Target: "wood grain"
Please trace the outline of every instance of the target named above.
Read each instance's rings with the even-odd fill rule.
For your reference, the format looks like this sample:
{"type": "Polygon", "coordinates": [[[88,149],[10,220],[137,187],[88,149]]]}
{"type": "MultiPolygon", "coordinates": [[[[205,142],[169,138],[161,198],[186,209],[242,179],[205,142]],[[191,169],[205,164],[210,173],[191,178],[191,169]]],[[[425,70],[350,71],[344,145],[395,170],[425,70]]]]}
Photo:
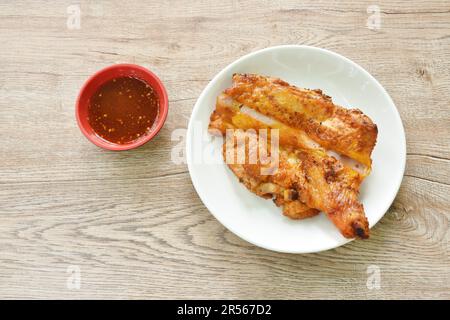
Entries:
{"type": "Polygon", "coordinates": [[[371,299],[424,298],[450,299],[449,218],[450,196],[450,5],[448,1],[274,1],[66,1],[7,0],[0,3],[0,138],[0,298],[273,298],[280,299],[343,298],[371,299]],[[370,241],[355,241],[345,246],[319,254],[297,255],[275,253],[252,246],[232,234],[216,221],[203,205],[192,187],[186,166],[172,164],[169,153],[178,142],[170,140],[173,130],[186,127],[195,100],[212,77],[230,62],[251,51],[278,44],[307,44],[330,49],[348,57],[364,67],[377,78],[392,96],[400,112],[406,131],[408,152],[406,173],[398,196],[387,214],[375,227],[370,241]],[[153,142],[133,151],[117,153],[103,151],[90,144],[78,130],[74,117],[74,102],[79,89],[88,75],[107,65],[119,62],[131,62],[149,67],[161,77],[169,92],[170,110],[165,127],[153,142]],[[67,6],[79,3],[81,10],[81,30],[69,30],[66,26],[67,6]],[[367,6],[377,4],[381,11],[381,29],[367,29],[367,6]],[[381,273],[381,290],[369,290],[366,285],[369,265],[379,266],[381,273]],[[69,265],[81,268],[81,289],[71,291],[66,285],[69,265]]]}

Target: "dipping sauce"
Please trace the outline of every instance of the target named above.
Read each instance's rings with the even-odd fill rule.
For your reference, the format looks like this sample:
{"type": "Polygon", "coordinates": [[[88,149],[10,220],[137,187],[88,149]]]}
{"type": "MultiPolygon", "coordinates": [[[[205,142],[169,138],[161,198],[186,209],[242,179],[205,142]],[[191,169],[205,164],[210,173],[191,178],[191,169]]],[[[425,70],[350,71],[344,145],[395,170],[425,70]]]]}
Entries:
{"type": "Polygon", "coordinates": [[[109,81],[102,85],[94,94],[90,100],[88,108],[88,120],[92,128],[99,137],[116,144],[126,144],[138,139],[151,131],[157,117],[158,117],[159,103],[158,97],[151,86],[139,79],[131,77],[121,77],[109,81]]]}

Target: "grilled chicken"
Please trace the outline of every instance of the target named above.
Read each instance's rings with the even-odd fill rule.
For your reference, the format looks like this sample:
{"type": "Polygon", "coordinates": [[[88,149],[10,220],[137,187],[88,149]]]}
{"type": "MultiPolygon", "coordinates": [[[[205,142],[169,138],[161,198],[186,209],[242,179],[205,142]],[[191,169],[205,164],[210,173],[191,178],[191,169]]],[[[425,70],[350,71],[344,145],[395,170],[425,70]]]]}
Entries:
{"type": "MultiPolygon", "coordinates": [[[[232,135],[226,135],[227,139],[223,145],[224,160],[233,158],[232,162],[227,160],[227,164],[239,180],[242,183],[252,192],[266,199],[272,199],[277,206],[281,206],[285,216],[294,219],[303,219],[317,215],[320,211],[309,207],[299,199],[299,195],[297,190],[278,183],[270,179],[270,175],[262,174],[266,168],[266,172],[271,171],[270,164],[262,164],[260,160],[261,158],[257,156],[259,147],[257,135],[249,131],[235,130],[232,135]],[[245,160],[240,162],[237,159],[239,153],[245,154],[245,160]],[[257,160],[254,163],[248,160],[253,158],[257,160]],[[255,135],[249,137],[249,133],[255,135]]],[[[267,150],[269,157],[271,150],[267,150]]],[[[268,145],[261,145],[266,148],[268,145]]]]}
{"type": "Polygon", "coordinates": [[[377,134],[377,126],[365,115],[358,109],[347,109],[333,104],[331,98],[323,94],[321,90],[310,90],[297,88],[279,79],[266,77],[258,75],[234,74],[233,79],[233,86],[224,92],[238,102],[294,128],[300,129],[307,133],[312,139],[327,149],[333,150],[354,159],[370,168],[371,164],[370,156],[376,142],[377,134]]]}
{"type": "Polygon", "coordinates": [[[332,104],[331,99],[317,90],[307,90],[295,88],[280,80],[253,75],[233,75],[233,85],[217,98],[216,108],[210,118],[209,131],[226,137],[224,144],[224,157],[228,166],[245,186],[254,193],[265,198],[272,198],[275,204],[283,207],[283,213],[290,218],[298,219],[314,216],[320,211],[324,212],[346,238],[367,238],[369,234],[368,222],[364,214],[363,206],[358,200],[359,188],[362,181],[370,171],[371,164],[370,155],[376,140],[376,126],[364,115],[358,111],[345,109],[332,104]],[[276,167],[271,168],[272,163],[228,161],[236,158],[238,154],[245,155],[244,159],[257,158],[261,156],[261,144],[270,158],[271,152],[270,143],[272,129],[277,129],[279,141],[279,149],[276,167]],[[357,161],[363,170],[348,161],[343,160],[348,157],[357,161]],[[263,130],[269,133],[266,139],[261,139],[261,135],[255,132],[263,130]]]}

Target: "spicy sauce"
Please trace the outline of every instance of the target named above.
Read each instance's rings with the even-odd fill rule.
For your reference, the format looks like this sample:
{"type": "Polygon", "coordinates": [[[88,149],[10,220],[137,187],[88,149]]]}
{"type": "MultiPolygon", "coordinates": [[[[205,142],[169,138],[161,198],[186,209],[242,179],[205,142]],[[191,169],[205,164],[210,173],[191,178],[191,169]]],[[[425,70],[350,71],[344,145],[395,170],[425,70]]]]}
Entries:
{"type": "Polygon", "coordinates": [[[101,86],[94,94],[91,98],[88,109],[88,120],[95,133],[104,139],[111,142],[119,144],[126,144],[138,139],[151,131],[157,117],[159,108],[159,99],[152,87],[141,80],[131,77],[123,77],[110,80],[101,86]]]}

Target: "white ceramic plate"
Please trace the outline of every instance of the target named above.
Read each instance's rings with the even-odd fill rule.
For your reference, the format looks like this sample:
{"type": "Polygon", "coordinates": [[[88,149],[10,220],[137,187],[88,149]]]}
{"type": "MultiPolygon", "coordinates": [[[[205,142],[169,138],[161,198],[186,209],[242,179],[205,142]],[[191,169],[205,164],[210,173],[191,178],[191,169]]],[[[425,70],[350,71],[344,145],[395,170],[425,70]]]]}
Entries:
{"type": "Polygon", "coordinates": [[[270,200],[263,199],[253,194],[242,185],[226,166],[221,156],[222,138],[213,138],[208,135],[207,130],[210,115],[215,107],[215,99],[219,93],[231,85],[232,73],[253,73],[281,78],[293,85],[312,89],[319,88],[333,99],[335,103],[346,107],[359,108],[377,124],[379,133],[376,146],[372,154],[373,164],[372,174],[363,182],[360,195],[370,227],[374,226],[382,217],[391,205],[398,191],[404,173],[406,154],[404,129],[398,112],[391,98],[377,80],[361,67],[347,58],[327,50],[306,46],[288,45],[268,48],[247,55],[237,60],[218,73],[202,92],[194,107],[188,127],[186,146],[188,166],[193,184],[202,201],[212,214],[227,228],[240,237],[258,246],[279,252],[304,253],[316,252],[337,247],[349,242],[339,232],[323,213],[313,218],[297,221],[284,217],[281,212],[270,200]]]}

